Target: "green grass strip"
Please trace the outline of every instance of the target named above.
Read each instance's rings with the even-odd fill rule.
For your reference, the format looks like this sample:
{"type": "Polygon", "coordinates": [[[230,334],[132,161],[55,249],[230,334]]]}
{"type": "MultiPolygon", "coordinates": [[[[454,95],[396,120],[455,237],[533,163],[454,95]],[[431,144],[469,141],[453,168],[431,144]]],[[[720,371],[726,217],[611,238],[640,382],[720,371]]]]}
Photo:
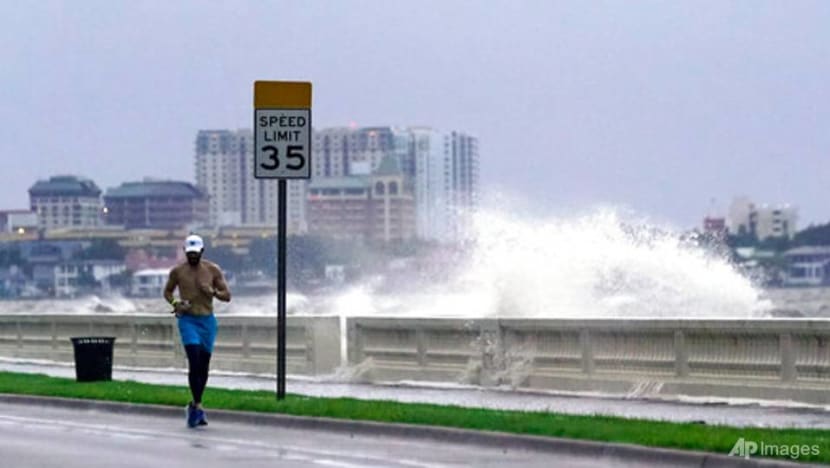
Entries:
{"type": "MultiPolygon", "coordinates": [[[[639,445],[704,451],[727,455],[738,439],[779,446],[818,446],[819,454],[801,455],[797,461],[830,463],[830,430],[746,428],[688,423],[678,423],[605,416],[566,415],[553,413],[475,409],[451,406],[342,398],[316,398],[289,394],[279,403],[272,392],[219,389],[208,387],[204,403],[207,408],[385,422],[441,426],[477,430],[635,444],[639,445]]],[[[0,393],[20,394],[126,402],[140,404],[182,406],[191,398],[186,386],[157,385],[126,381],[79,383],[72,379],[51,377],[42,375],[0,372],[0,393]]]]}

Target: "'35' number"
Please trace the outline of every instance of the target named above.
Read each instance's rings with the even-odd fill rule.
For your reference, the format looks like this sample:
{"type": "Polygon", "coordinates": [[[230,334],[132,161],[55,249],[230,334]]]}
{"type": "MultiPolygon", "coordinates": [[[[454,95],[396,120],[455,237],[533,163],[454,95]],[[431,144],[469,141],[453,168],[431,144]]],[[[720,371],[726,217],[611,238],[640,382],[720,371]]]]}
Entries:
{"type": "MultiPolygon", "coordinates": [[[[303,168],[305,164],[305,158],[302,152],[302,146],[296,145],[287,145],[285,157],[288,163],[284,166],[289,170],[299,170],[303,168]]],[[[262,149],[266,154],[266,158],[270,161],[261,163],[260,167],[267,170],[275,170],[280,168],[279,149],[273,145],[262,147],[262,149]]]]}

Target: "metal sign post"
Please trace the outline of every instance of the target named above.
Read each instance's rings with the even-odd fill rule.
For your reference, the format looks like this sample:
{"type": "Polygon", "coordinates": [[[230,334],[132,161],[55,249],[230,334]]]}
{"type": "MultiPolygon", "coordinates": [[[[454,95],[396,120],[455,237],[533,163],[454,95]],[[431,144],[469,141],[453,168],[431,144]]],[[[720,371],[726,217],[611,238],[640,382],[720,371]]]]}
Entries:
{"type": "Polygon", "coordinates": [[[286,211],[287,199],[286,191],[287,181],[279,178],[278,185],[278,232],[277,241],[278,245],[277,252],[277,279],[277,351],[277,384],[276,393],[278,401],[284,399],[285,395],[286,363],[286,242],[286,211]]]}
{"type": "Polygon", "coordinates": [[[255,81],[254,86],[254,177],[260,179],[265,178],[278,179],[277,287],[277,383],[276,394],[278,401],[285,398],[286,354],[286,265],[287,179],[309,179],[311,172],[311,82],[255,81]]]}

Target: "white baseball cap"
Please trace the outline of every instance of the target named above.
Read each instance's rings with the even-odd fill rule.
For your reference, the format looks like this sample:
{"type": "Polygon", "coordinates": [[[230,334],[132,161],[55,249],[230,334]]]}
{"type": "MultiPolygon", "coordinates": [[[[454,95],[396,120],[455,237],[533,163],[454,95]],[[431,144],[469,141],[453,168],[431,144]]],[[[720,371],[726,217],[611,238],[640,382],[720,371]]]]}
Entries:
{"type": "Polygon", "coordinates": [[[204,248],[204,244],[203,240],[200,236],[196,235],[189,235],[185,240],[184,244],[184,248],[185,252],[201,252],[204,248]]]}

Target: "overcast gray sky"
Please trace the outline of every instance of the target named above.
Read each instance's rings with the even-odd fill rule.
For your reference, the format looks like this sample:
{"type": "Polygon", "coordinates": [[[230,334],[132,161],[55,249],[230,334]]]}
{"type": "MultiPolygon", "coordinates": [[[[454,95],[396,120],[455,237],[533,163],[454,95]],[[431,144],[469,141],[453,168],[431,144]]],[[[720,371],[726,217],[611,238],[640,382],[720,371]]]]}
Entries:
{"type": "Polygon", "coordinates": [[[563,212],[612,203],[685,227],[696,225],[715,199],[723,210],[734,195],[746,194],[758,202],[791,203],[800,207],[802,224],[830,220],[830,1],[687,1],[683,2],[511,1],[214,1],[4,1],[0,3],[0,209],[27,207],[27,189],[39,178],[69,172],[93,178],[103,189],[148,176],[194,180],[193,142],[197,129],[249,127],[252,120],[252,82],[258,79],[308,80],[314,83],[314,125],[426,125],[469,132],[480,139],[483,190],[502,191],[530,199],[540,211],[563,212]]]}

